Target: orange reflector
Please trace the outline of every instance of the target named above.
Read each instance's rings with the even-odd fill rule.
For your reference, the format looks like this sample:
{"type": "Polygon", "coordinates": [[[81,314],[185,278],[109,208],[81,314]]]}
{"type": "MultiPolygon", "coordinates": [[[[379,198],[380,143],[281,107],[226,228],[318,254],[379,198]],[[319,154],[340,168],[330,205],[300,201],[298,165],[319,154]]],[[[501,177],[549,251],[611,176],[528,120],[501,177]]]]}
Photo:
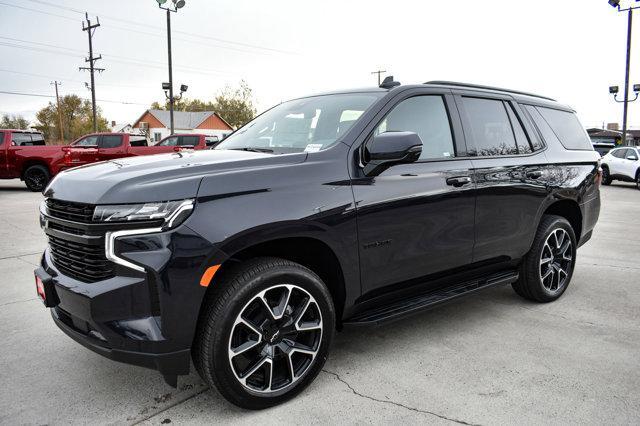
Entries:
{"type": "Polygon", "coordinates": [[[216,265],[209,267],[205,272],[201,278],[200,283],[200,285],[204,287],[208,287],[212,280],[216,272],[217,272],[221,265],[216,265]]]}

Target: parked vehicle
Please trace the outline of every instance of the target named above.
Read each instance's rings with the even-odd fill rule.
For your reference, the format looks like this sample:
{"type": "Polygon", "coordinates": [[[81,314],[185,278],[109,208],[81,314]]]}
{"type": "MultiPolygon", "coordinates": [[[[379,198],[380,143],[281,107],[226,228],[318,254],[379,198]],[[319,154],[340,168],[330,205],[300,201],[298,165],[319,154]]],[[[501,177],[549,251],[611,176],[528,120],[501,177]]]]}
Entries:
{"type": "Polygon", "coordinates": [[[630,182],[635,182],[638,189],[640,189],[640,148],[636,147],[621,147],[609,151],[602,159],[603,185],[609,185],[615,180],[630,182]]]}
{"type": "Polygon", "coordinates": [[[615,148],[615,143],[599,142],[592,142],[595,151],[599,153],[601,157],[605,156],[611,149],[615,148]]]}
{"type": "Polygon", "coordinates": [[[188,149],[205,149],[216,144],[208,140],[206,135],[195,134],[170,136],[153,146],[149,146],[146,135],[122,133],[96,133],[83,136],[67,146],[44,146],[44,139],[40,133],[10,130],[2,130],[0,134],[0,178],[9,179],[18,178],[22,179],[30,190],[40,192],[45,188],[50,179],[62,170],[98,162],[132,156],[148,155],[173,152],[188,149]]]}
{"type": "Polygon", "coordinates": [[[550,99],[514,91],[447,82],[405,86],[387,79],[380,88],[332,93],[293,100],[274,107],[235,132],[213,150],[118,160],[62,173],[46,188],[40,221],[50,242],[35,273],[37,290],[56,323],[66,334],[90,349],[112,359],[159,370],[169,384],[176,386],[177,376],[189,373],[191,357],[202,378],[234,404],[255,410],[283,402],[302,391],[323,368],[336,329],[391,321],[498,284],[511,284],[518,295],[536,302],[552,302],[562,295],[571,281],[578,247],[590,239],[599,214],[599,159],[573,110],[550,99]]]}
{"type": "Polygon", "coordinates": [[[10,179],[19,178],[24,181],[28,188],[34,191],[42,191],[51,176],[59,172],[65,165],[65,151],[59,146],[44,146],[44,140],[42,133],[22,130],[0,129],[0,179],[10,179]]]}

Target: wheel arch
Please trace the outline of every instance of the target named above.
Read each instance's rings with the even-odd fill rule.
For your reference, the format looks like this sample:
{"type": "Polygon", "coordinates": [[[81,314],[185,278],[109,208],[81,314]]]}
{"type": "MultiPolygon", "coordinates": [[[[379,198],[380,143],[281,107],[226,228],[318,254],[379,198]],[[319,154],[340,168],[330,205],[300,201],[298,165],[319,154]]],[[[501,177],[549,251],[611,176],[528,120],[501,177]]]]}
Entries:
{"type": "MultiPolygon", "coordinates": [[[[301,264],[316,273],[326,285],[332,297],[336,314],[337,325],[340,325],[346,299],[346,282],[343,267],[335,250],[323,240],[307,236],[289,236],[259,242],[239,249],[232,253],[227,253],[228,257],[221,265],[217,271],[213,280],[224,275],[226,271],[244,261],[259,257],[277,257],[301,264]]],[[[210,285],[206,292],[215,291],[215,285],[210,285]]],[[[205,295],[203,302],[208,299],[205,295]]],[[[201,311],[205,306],[200,306],[201,311]]]]}
{"type": "Polygon", "coordinates": [[[43,159],[37,158],[33,159],[31,159],[24,161],[22,167],[20,175],[21,179],[25,180],[24,179],[24,176],[26,172],[30,167],[35,166],[42,166],[46,168],[50,175],[51,177],[53,174],[51,169],[49,166],[48,162],[43,159]]]}
{"type": "Polygon", "coordinates": [[[569,222],[573,229],[576,236],[577,243],[579,244],[581,238],[583,217],[579,206],[577,202],[573,200],[557,200],[548,205],[541,215],[540,221],[544,215],[555,215],[563,217],[569,222]]]}

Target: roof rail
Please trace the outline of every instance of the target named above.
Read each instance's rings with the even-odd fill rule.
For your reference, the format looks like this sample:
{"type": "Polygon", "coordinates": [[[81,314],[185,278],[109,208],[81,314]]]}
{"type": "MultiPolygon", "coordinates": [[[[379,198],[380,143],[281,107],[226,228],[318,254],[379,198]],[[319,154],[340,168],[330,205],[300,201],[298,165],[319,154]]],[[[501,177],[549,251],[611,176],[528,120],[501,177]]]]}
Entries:
{"type": "Polygon", "coordinates": [[[452,86],[490,90],[529,96],[557,102],[555,99],[548,97],[530,93],[526,92],[507,89],[496,87],[465,83],[448,81],[429,81],[423,84],[432,84],[452,86]]]}

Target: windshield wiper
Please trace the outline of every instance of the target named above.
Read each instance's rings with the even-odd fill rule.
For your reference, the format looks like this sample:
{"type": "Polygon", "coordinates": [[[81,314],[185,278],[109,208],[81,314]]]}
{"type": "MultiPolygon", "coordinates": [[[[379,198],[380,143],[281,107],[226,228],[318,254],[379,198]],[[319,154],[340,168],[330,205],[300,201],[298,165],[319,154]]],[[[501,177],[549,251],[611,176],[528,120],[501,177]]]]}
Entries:
{"type": "Polygon", "coordinates": [[[231,148],[231,150],[238,150],[250,152],[270,153],[274,153],[274,150],[265,148],[249,147],[244,147],[240,148],[231,148]]]}

